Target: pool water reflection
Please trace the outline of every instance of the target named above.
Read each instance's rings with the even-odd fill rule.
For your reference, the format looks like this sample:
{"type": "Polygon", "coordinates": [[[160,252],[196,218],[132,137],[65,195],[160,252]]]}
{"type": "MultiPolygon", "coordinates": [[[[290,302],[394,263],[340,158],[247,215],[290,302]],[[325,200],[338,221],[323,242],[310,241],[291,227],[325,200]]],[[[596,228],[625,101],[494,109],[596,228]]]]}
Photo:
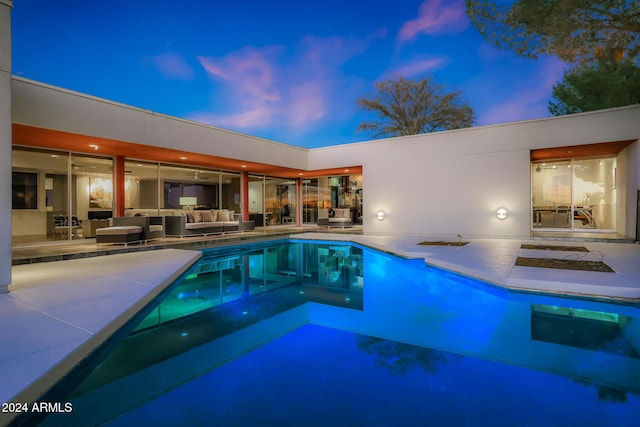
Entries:
{"type": "Polygon", "coordinates": [[[397,425],[409,420],[437,425],[479,425],[475,419],[505,425],[537,425],[553,423],[592,425],[597,420],[613,420],[600,425],[633,425],[640,410],[640,310],[635,306],[512,292],[485,283],[426,266],[422,260],[406,260],[355,245],[330,242],[309,243],[295,242],[263,246],[239,247],[207,254],[119,347],[86,380],[73,394],[74,414],[47,418],[46,425],[110,421],[115,425],[126,425],[147,416],[162,425],[175,425],[169,420],[182,415],[188,424],[245,425],[321,425],[350,423],[364,425],[397,425]],[[113,418],[133,408],[138,408],[119,419],[113,418]]]}

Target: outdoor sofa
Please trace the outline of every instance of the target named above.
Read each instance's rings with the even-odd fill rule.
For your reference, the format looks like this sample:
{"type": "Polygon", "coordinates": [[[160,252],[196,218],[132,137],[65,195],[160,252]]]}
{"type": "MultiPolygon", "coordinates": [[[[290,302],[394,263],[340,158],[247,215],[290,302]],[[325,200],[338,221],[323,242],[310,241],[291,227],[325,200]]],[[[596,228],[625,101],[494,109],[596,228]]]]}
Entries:
{"type": "Polygon", "coordinates": [[[339,228],[345,228],[353,226],[353,222],[351,218],[351,208],[337,208],[333,210],[334,214],[324,218],[318,218],[317,223],[319,227],[323,227],[330,228],[334,227],[339,228]]]}
{"type": "Polygon", "coordinates": [[[220,234],[241,231],[241,214],[235,214],[234,211],[226,210],[217,210],[202,210],[184,211],[184,214],[177,216],[169,216],[165,217],[166,231],[166,235],[182,237],[189,236],[204,236],[214,234],[220,234]]]}
{"type": "Polygon", "coordinates": [[[131,217],[113,217],[113,226],[96,229],[96,244],[124,244],[125,246],[129,243],[138,242],[147,242],[150,240],[165,238],[165,232],[164,217],[160,216],[135,216],[131,217]]]}

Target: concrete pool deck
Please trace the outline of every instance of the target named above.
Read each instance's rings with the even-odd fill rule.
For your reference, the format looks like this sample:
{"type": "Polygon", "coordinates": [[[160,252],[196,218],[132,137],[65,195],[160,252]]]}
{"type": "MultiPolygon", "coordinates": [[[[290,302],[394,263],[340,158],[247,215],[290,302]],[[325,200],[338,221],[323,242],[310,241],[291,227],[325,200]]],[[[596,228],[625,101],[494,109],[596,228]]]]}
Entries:
{"type": "MultiPolygon", "coordinates": [[[[619,243],[584,241],[554,241],[519,239],[463,239],[470,244],[462,246],[422,246],[417,243],[427,240],[440,240],[413,236],[334,235],[333,240],[351,241],[380,250],[409,258],[424,259],[427,264],[456,272],[515,290],[537,292],[640,303],[640,245],[629,243],[619,243]],[[528,257],[564,259],[582,259],[588,261],[603,261],[613,269],[613,273],[516,266],[515,261],[519,257],[528,257]],[[581,252],[535,249],[521,249],[522,244],[542,246],[546,245],[579,246],[587,248],[590,252],[581,252]]],[[[297,238],[323,240],[329,236],[315,233],[304,233],[292,237],[297,238]]]]}
{"type": "MultiPolygon", "coordinates": [[[[200,252],[186,249],[160,249],[129,253],[33,264],[15,265],[12,270],[13,282],[7,294],[0,294],[0,339],[11,344],[0,347],[0,402],[33,402],[123,325],[148,302],[162,291],[200,257],[200,252]]],[[[621,243],[549,241],[518,239],[464,239],[471,243],[461,247],[442,246],[419,246],[427,237],[379,236],[307,232],[293,235],[294,239],[349,241],[405,257],[424,259],[429,264],[518,290],[640,303],[640,245],[621,243]],[[521,249],[522,243],[538,245],[546,244],[583,246],[590,250],[588,260],[604,260],[616,273],[604,273],[514,266],[517,256],[538,257],[576,257],[576,252],[547,251],[534,249],[521,249]]],[[[9,423],[15,414],[1,413],[0,426],[9,423]]]]}
{"type": "MultiPolygon", "coordinates": [[[[12,270],[13,280],[8,293],[0,294],[0,339],[5,345],[0,346],[0,402],[34,402],[127,322],[149,302],[199,259],[201,252],[163,248],[161,250],[16,266],[12,270]]],[[[0,413],[0,425],[7,425],[18,414],[14,413],[0,413]]]]}

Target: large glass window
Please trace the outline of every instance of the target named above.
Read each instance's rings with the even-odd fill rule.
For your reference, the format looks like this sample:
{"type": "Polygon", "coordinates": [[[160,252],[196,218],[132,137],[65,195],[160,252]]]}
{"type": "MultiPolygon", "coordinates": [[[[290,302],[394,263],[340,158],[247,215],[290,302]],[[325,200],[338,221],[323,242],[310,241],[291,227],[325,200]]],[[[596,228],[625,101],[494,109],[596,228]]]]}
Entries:
{"type": "Polygon", "coordinates": [[[616,227],[616,185],[615,181],[616,165],[615,158],[565,160],[533,163],[531,168],[532,184],[532,225],[534,229],[568,229],[585,231],[592,230],[614,231],[616,227]]]}
{"type": "Polygon", "coordinates": [[[39,150],[13,149],[12,154],[13,185],[14,197],[24,207],[14,206],[12,213],[12,237],[15,244],[53,240],[93,237],[89,221],[95,219],[93,212],[100,211],[99,218],[111,218],[113,205],[112,168],[112,159],[78,155],[61,152],[39,150]],[[29,178],[21,181],[21,176],[29,178]]]}
{"type": "Polygon", "coordinates": [[[362,175],[347,175],[342,176],[323,177],[304,179],[302,193],[303,201],[303,221],[306,223],[316,223],[318,218],[328,218],[334,208],[351,208],[352,218],[354,223],[362,223],[362,175]]]}
{"type": "Polygon", "coordinates": [[[295,224],[296,212],[297,205],[296,200],[296,182],[292,180],[276,178],[267,178],[265,181],[265,216],[269,218],[268,225],[295,224]]]}
{"type": "Polygon", "coordinates": [[[250,175],[248,184],[249,192],[249,219],[255,221],[255,226],[272,226],[286,224],[295,224],[296,220],[298,205],[297,200],[296,181],[289,179],[254,176],[250,175]]]}
{"type": "Polygon", "coordinates": [[[221,201],[220,207],[223,209],[227,209],[232,210],[236,213],[241,213],[241,188],[240,179],[241,177],[239,173],[221,172],[221,201]]]}
{"type": "Polygon", "coordinates": [[[156,210],[159,208],[158,201],[158,181],[159,165],[156,163],[149,163],[138,161],[125,161],[125,210],[130,209],[135,209],[156,210]]]}
{"type": "Polygon", "coordinates": [[[14,203],[12,214],[12,234],[13,242],[17,244],[42,241],[69,237],[68,228],[64,228],[64,218],[68,218],[69,212],[69,193],[68,182],[69,156],[65,153],[17,149],[13,149],[12,154],[13,195],[14,203]],[[26,181],[20,182],[20,175],[28,177],[26,181]],[[21,197],[26,199],[20,203],[21,197]],[[22,205],[16,207],[15,202],[22,205]]]}
{"type": "Polygon", "coordinates": [[[170,166],[162,165],[160,168],[160,174],[162,186],[161,198],[162,198],[160,205],[163,209],[199,208],[216,209],[220,208],[219,183],[219,171],[215,171],[192,168],[170,166]]]}
{"type": "Polygon", "coordinates": [[[38,205],[38,174],[35,172],[26,172],[14,171],[12,174],[12,209],[37,209],[38,205]]]}
{"type": "Polygon", "coordinates": [[[264,226],[266,223],[264,216],[264,177],[260,176],[249,175],[248,180],[248,197],[249,205],[248,209],[249,215],[249,219],[255,222],[256,227],[264,226]]]}

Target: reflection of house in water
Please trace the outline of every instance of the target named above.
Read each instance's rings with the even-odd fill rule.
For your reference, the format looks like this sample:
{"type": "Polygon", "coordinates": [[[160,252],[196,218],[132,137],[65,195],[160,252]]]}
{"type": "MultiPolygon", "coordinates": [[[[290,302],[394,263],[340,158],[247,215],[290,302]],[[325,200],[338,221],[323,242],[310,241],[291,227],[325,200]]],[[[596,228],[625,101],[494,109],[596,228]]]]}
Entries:
{"type": "Polygon", "coordinates": [[[601,399],[623,401],[627,393],[640,393],[640,312],[637,307],[535,294],[513,293],[464,277],[426,266],[422,259],[408,260],[351,245],[316,243],[257,244],[233,254],[218,252],[204,257],[153,313],[161,322],[127,338],[80,387],[73,398],[75,408],[91,407],[87,402],[108,399],[111,404],[105,411],[120,411],[151,398],[310,323],[365,335],[357,342],[361,349],[375,356],[376,361],[399,375],[417,367],[433,373],[443,363],[462,355],[567,376],[573,380],[596,386],[601,399]],[[189,315],[170,318],[172,308],[191,305],[199,310],[189,315]],[[366,274],[367,280],[366,305],[361,284],[366,274]],[[130,395],[113,391],[135,389],[130,395]],[[135,383],[146,387],[131,387],[135,383]]]}

